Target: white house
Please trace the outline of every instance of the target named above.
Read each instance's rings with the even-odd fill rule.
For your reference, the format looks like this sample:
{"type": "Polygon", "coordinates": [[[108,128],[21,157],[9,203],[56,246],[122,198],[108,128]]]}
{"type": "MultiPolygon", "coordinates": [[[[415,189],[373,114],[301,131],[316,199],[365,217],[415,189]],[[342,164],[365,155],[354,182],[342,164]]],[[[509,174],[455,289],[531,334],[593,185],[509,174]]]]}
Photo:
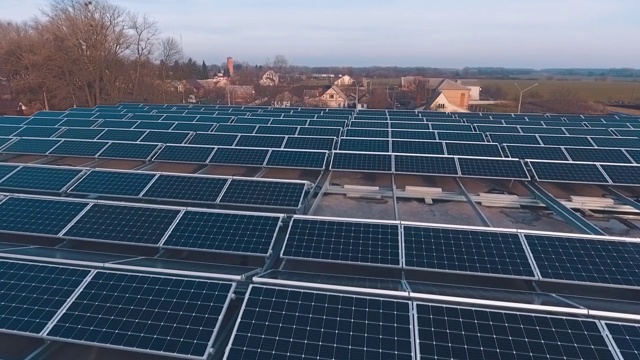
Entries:
{"type": "Polygon", "coordinates": [[[272,70],[268,70],[261,78],[259,81],[260,84],[264,86],[277,86],[279,82],[279,74],[272,70]]]}
{"type": "Polygon", "coordinates": [[[470,96],[469,100],[472,101],[476,101],[480,100],[480,93],[482,89],[478,80],[474,79],[457,79],[456,82],[470,89],[470,96]]]}
{"type": "Polygon", "coordinates": [[[334,82],[334,85],[337,86],[349,86],[354,84],[355,82],[355,80],[351,77],[348,75],[344,75],[334,82]]]}

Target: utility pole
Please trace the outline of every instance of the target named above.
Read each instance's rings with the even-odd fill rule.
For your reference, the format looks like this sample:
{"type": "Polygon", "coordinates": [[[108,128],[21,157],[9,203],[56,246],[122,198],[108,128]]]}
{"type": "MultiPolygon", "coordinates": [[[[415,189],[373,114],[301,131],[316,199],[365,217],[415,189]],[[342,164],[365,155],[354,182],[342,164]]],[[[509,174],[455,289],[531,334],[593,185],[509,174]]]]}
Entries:
{"type": "Polygon", "coordinates": [[[538,83],[537,83],[523,90],[521,89],[517,83],[515,83],[516,87],[520,90],[519,100],[518,107],[518,114],[522,113],[521,112],[521,107],[522,103],[523,93],[540,84],[538,83]]]}

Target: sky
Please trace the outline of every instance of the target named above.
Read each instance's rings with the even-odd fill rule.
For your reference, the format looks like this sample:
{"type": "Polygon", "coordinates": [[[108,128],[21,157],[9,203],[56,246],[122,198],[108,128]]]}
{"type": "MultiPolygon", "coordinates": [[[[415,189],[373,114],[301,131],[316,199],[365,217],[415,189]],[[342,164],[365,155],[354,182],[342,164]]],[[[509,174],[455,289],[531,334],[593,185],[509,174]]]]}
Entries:
{"type": "MultiPolygon", "coordinates": [[[[444,1],[414,0],[327,0],[321,1],[299,0],[110,0],[115,4],[139,13],[145,13],[157,21],[164,35],[181,39],[186,55],[198,61],[204,60],[209,64],[220,64],[229,56],[255,64],[262,64],[277,54],[284,54],[292,64],[314,66],[415,66],[456,68],[482,66],[537,68],[558,68],[579,67],[583,68],[640,67],[640,22],[636,16],[640,11],[640,0],[466,0],[444,1]]],[[[0,19],[25,20],[37,15],[47,7],[49,0],[0,0],[0,19]]]]}

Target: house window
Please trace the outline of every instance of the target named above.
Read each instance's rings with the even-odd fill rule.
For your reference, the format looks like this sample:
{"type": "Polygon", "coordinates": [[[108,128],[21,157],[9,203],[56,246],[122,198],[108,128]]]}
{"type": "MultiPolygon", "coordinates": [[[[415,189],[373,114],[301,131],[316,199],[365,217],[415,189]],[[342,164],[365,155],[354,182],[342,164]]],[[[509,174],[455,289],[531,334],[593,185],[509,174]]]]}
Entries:
{"type": "Polygon", "coordinates": [[[329,94],[329,99],[334,99],[335,98],[334,94],[329,94]]]}

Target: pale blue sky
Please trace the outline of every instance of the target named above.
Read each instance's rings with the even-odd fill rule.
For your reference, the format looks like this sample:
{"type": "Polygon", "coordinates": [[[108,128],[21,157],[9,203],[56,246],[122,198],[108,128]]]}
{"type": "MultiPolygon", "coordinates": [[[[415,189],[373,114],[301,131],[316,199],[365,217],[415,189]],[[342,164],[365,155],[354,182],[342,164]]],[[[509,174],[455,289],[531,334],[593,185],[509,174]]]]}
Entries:
{"type": "MultiPolygon", "coordinates": [[[[277,54],[284,54],[292,63],[312,66],[319,65],[358,66],[381,65],[447,67],[480,66],[529,67],[640,67],[640,22],[637,17],[640,12],[640,0],[467,0],[445,1],[415,0],[330,0],[320,1],[298,0],[111,0],[116,4],[137,12],[146,13],[158,21],[164,34],[182,38],[185,53],[195,59],[220,64],[229,56],[254,63],[261,63],[277,54]]],[[[47,4],[48,0],[0,0],[0,19],[23,20],[38,14],[47,4]]]]}

